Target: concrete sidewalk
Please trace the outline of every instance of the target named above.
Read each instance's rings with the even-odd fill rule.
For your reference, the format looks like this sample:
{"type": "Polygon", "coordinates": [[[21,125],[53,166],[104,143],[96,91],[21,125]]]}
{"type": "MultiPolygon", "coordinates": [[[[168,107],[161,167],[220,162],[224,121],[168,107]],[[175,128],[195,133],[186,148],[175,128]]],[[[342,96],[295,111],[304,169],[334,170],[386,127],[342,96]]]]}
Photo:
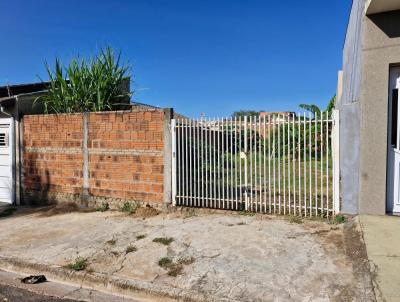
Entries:
{"type": "Polygon", "coordinates": [[[0,219],[0,268],[25,273],[43,273],[51,279],[78,284],[86,288],[92,288],[131,296],[137,300],[156,301],[156,297],[163,301],[181,300],[188,301],[239,301],[243,302],[272,301],[374,301],[373,291],[369,276],[369,268],[357,218],[342,225],[332,225],[319,221],[294,221],[272,216],[222,212],[215,213],[191,212],[151,215],[152,209],[146,208],[132,215],[111,211],[86,213],[76,212],[61,213],[60,209],[50,210],[43,209],[25,210],[19,208],[17,212],[0,219]],[[76,272],[67,266],[77,263],[77,258],[86,260],[87,268],[76,272]]]}
{"type": "Polygon", "coordinates": [[[400,301],[400,217],[386,216],[376,216],[362,215],[360,218],[361,226],[363,231],[368,257],[370,261],[371,269],[373,277],[375,293],[378,301],[391,301],[396,302],[400,301]]]}

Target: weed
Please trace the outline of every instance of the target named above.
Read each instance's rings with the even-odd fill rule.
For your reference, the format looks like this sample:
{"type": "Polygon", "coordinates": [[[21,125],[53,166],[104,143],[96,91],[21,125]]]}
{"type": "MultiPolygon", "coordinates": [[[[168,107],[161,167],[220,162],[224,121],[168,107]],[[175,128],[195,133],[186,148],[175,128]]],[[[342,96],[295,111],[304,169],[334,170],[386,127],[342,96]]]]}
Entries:
{"type": "Polygon", "coordinates": [[[158,262],[158,265],[163,268],[169,268],[173,263],[171,259],[167,257],[165,257],[161,258],[158,262]]]}
{"type": "Polygon", "coordinates": [[[287,218],[290,223],[294,223],[299,224],[303,223],[303,221],[301,217],[295,216],[288,216],[288,218],[287,218]]]}
{"type": "Polygon", "coordinates": [[[334,219],[333,220],[333,224],[341,224],[345,222],[346,220],[345,216],[341,215],[336,215],[334,219]]]}
{"type": "Polygon", "coordinates": [[[175,277],[182,273],[183,267],[181,263],[174,263],[171,259],[167,257],[163,257],[158,261],[158,265],[163,268],[167,270],[168,270],[168,275],[171,276],[175,277]]]}
{"type": "Polygon", "coordinates": [[[184,212],[184,219],[185,219],[197,216],[196,213],[195,209],[188,209],[188,210],[184,212]]]}
{"type": "Polygon", "coordinates": [[[135,213],[138,207],[136,203],[126,202],[125,202],[121,209],[121,211],[126,213],[133,214],[135,213]]]}
{"type": "Polygon", "coordinates": [[[185,257],[180,259],[179,259],[178,263],[181,264],[185,265],[189,265],[195,262],[195,258],[193,257],[185,257]]]}
{"type": "Polygon", "coordinates": [[[136,239],[139,240],[143,239],[147,236],[143,234],[136,236],[136,239]]]}
{"type": "Polygon", "coordinates": [[[103,212],[107,211],[108,209],[109,211],[109,204],[107,203],[103,203],[98,207],[97,206],[96,211],[103,212]]]}
{"type": "Polygon", "coordinates": [[[181,274],[183,269],[183,266],[178,264],[175,264],[171,266],[168,272],[168,275],[174,277],[175,277],[181,274]]]}
{"type": "Polygon", "coordinates": [[[169,238],[167,237],[158,237],[153,239],[153,242],[159,243],[164,245],[168,245],[174,241],[174,239],[170,237],[169,238]]]}
{"type": "Polygon", "coordinates": [[[113,239],[110,240],[106,242],[107,244],[112,245],[112,246],[116,244],[117,240],[113,238],[113,239]]]}
{"type": "Polygon", "coordinates": [[[135,246],[131,245],[129,245],[126,249],[126,254],[137,251],[137,248],[135,246]]]}
{"type": "Polygon", "coordinates": [[[254,216],[255,214],[255,213],[248,211],[242,211],[238,212],[238,215],[245,216],[254,216]]]}
{"type": "Polygon", "coordinates": [[[88,264],[87,262],[87,258],[79,257],[77,257],[74,262],[67,265],[67,268],[71,269],[75,271],[78,271],[85,270],[88,264]]]}
{"type": "Polygon", "coordinates": [[[18,209],[14,208],[8,208],[6,209],[1,212],[0,213],[0,218],[7,217],[13,215],[13,213],[18,209]]]}

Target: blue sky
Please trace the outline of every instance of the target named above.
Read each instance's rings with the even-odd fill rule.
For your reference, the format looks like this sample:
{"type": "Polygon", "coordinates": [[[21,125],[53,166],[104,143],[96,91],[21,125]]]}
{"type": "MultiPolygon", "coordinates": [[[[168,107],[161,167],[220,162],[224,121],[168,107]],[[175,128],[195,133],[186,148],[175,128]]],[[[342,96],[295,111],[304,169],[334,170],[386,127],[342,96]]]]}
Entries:
{"type": "Polygon", "coordinates": [[[14,0],[0,2],[0,35],[2,39],[0,50],[0,85],[38,81],[38,76],[45,78],[44,60],[51,62],[58,56],[64,64],[77,55],[84,57],[94,53],[101,47],[109,45],[122,52],[122,57],[133,66],[133,75],[136,101],[164,107],[173,107],[177,111],[192,117],[197,117],[202,113],[210,117],[222,117],[240,109],[265,110],[269,111],[290,110],[298,111],[298,103],[313,103],[324,107],[336,90],[337,72],[341,67],[341,54],[351,0],[340,1],[310,0],[302,1],[210,0],[165,0],[66,1],[14,0]]]}

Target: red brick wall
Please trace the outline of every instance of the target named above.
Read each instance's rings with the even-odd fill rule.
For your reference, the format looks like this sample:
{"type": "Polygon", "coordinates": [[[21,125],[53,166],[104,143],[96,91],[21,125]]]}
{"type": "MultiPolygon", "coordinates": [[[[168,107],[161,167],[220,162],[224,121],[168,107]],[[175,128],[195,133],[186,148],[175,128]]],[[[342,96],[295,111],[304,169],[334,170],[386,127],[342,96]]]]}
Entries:
{"type": "Polygon", "coordinates": [[[27,191],[37,191],[67,193],[81,193],[83,183],[82,173],[83,119],[81,114],[73,114],[69,115],[46,115],[24,116],[24,149],[23,156],[24,178],[24,186],[27,191]]]}
{"type": "Polygon", "coordinates": [[[163,160],[164,136],[164,112],[159,110],[137,112],[89,113],[89,138],[88,142],[89,152],[89,193],[94,196],[106,196],[124,199],[151,202],[163,202],[163,172],[164,164],[163,160]]]}
{"type": "MultiPolygon", "coordinates": [[[[155,109],[135,112],[114,112],[92,113],[88,114],[89,194],[94,198],[101,197],[155,203],[163,202],[164,136],[164,110],[155,109]]],[[[41,192],[54,196],[58,194],[81,194],[83,190],[83,114],[63,114],[59,115],[45,115],[25,116],[23,121],[24,129],[24,164],[24,191],[29,194],[41,192]]]]}

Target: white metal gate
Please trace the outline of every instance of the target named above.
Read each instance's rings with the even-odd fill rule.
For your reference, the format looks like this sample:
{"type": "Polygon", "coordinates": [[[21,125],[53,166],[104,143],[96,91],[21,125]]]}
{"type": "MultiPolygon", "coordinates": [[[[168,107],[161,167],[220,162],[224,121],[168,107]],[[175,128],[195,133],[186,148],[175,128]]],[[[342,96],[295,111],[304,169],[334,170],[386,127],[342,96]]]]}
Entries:
{"type": "Polygon", "coordinates": [[[314,116],[305,114],[296,116],[281,115],[212,119],[199,119],[195,120],[181,119],[172,120],[172,185],[173,201],[175,205],[195,207],[202,207],[267,213],[312,216],[332,216],[339,211],[338,192],[338,127],[338,111],[330,116],[327,112],[314,116]]]}

